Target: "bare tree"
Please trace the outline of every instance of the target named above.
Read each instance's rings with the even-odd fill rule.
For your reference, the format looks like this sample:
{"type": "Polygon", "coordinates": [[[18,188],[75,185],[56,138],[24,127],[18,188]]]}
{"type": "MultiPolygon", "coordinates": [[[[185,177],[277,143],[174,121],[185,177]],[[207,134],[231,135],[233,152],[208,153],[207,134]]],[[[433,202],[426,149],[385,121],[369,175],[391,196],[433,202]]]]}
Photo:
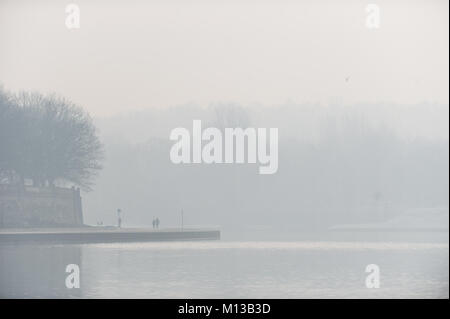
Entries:
{"type": "Polygon", "coordinates": [[[215,114],[215,124],[219,129],[223,130],[228,127],[236,127],[245,128],[249,127],[250,123],[250,119],[248,114],[246,110],[241,106],[234,104],[220,104],[213,107],[215,114]]]}
{"type": "Polygon", "coordinates": [[[88,190],[92,184],[92,179],[101,167],[101,162],[103,155],[103,149],[91,117],[82,109],[64,98],[53,95],[43,95],[39,93],[33,93],[23,92],[14,96],[9,96],[4,92],[0,92],[0,122],[7,124],[2,129],[0,144],[1,149],[0,170],[4,174],[11,172],[23,182],[23,178],[30,178],[36,186],[53,185],[56,180],[61,180],[70,182],[88,190]]]}
{"type": "Polygon", "coordinates": [[[0,182],[14,183],[19,175],[20,160],[23,144],[21,122],[21,112],[14,103],[13,96],[0,87],[0,182]]]}

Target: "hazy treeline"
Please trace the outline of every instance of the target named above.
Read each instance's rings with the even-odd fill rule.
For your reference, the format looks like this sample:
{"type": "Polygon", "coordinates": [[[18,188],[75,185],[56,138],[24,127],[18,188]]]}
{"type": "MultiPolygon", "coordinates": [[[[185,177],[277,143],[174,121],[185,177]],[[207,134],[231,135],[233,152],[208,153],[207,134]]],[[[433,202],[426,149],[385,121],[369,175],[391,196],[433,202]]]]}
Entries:
{"type": "Polygon", "coordinates": [[[449,119],[438,114],[448,112],[444,107],[425,105],[399,109],[391,105],[383,108],[387,113],[378,112],[373,108],[331,106],[327,107],[288,105],[279,108],[243,107],[233,104],[222,104],[204,108],[193,105],[141,112],[96,120],[106,144],[106,162],[95,191],[84,197],[88,220],[94,224],[97,220],[114,223],[116,209],[121,208],[124,213],[124,221],[130,225],[149,224],[154,216],[159,216],[166,225],[178,225],[183,208],[186,224],[202,225],[294,225],[300,227],[327,226],[337,223],[383,221],[412,208],[437,207],[448,207],[448,138],[444,135],[449,119]],[[182,126],[192,131],[192,119],[201,119],[203,123],[220,128],[227,127],[278,127],[280,136],[279,145],[279,169],[275,175],[259,175],[256,164],[173,164],[168,157],[172,142],[168,140],[171,129],[182,126]],[[397,127],[393,120],[393,114],[403,115],[397,127]]]}
{"type": "Polygon", "coordinates": [[[88,189],[92,182],[92,178],[101,167],[100,162],[102,158],[102,146],[91,118],[82,108],[63,98],[55,95],[45,95],[35,92],[23,92],[15,94],[7,92],[0,88],[0,182],[5,183],[22,185],[28,181],[37,186],[50,186],[58,182],[63,183],[69,182],[88,189]]]}

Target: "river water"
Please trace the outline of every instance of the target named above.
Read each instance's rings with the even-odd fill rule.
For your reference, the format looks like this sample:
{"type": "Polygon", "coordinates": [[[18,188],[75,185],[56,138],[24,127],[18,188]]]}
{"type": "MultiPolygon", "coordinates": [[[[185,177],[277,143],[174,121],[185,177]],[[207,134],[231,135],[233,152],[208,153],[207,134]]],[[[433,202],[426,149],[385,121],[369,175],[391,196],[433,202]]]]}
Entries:
{"type": "Polygon", "coordinates": [[[194,242],[168,242],[68,245],[20,245],[0,244],[0,297],[27,298],[247,298],[449,298],[449,250],[448,241],[370,241],[353,241],[344,238],[340,240],[303,240],[266,241],[230,240],[194,242]],[[79,265],[80,288],[66,288],[67,264],[79,265]],[[379,288],[367,288],[365,279],[371,274],[365,271],[368,264],[377,264],[379,271],[379,288]]]}

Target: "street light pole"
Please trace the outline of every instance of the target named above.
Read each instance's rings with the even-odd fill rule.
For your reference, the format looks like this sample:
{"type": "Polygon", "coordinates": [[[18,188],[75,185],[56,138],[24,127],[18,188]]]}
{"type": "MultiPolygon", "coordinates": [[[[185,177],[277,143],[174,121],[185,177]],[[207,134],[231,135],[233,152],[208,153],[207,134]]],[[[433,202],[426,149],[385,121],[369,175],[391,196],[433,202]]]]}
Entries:
{"type": "Polygon", "coordinates": [[[181,229],[183,232],[184,224],[184,213],[182,208],[181,213],[181,229]]]}

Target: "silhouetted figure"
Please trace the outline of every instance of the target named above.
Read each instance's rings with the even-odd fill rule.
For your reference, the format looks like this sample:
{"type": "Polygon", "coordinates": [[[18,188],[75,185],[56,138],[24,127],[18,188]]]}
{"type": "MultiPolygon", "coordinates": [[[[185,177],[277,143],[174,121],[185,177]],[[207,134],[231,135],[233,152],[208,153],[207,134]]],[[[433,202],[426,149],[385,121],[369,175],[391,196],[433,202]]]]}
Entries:
{"type": "Polygon", "coordinates": [[[156,226],[156,228],[159,228],[160,221],[159,218],[156,218],[155,222],[156,226]]]}
{"type": "Polygon", "coordinates": [[[121,209],[119,209],[117,210],[118,218],[118,228],[121,228],[122,221],[121,216],[121,209]]]}
{"type": "Polygon", "coordinates": [[[154,230],[156,226],[156,224],[155,217],[154,219],[153,217],[152,224],[154,230]]]}

